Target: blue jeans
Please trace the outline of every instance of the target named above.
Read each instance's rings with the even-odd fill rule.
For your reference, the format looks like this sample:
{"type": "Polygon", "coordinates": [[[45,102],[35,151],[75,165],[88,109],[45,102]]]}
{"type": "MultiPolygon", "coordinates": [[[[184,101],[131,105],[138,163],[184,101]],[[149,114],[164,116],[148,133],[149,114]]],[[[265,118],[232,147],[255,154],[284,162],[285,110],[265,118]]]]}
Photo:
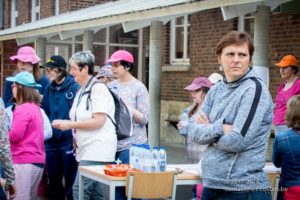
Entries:
{"type": "Polygon", "coordinates": [[[217,189],[213,189],[204,187],[203,190],[201,200],[272,200],[271,192],[269,191],[258,191],[260,190],[254,191],[229,191],[217,189]]]}
{"type": "Polygon", "coordinates": [[[73,153],[73,148],[71,144],[59,147],[46,146],[46,157],[47,169],[49,181],[49,200],[64,200],[66,196],[68,200],[73,200],[73,196],[72,187],[76,177],[77,171],[78,165],[77,167],[77,162],[73,153]],[[63,177],[65,181],[65,184],[62,183],[63,177]]]}
{"type": "Polygon", "coordinates": [[[0,200],[7,200],[7,199],[6,195],[2,186],[0,184],[0,200]]]}
{"type": "MultiPolygon", "coordinates": [[[[104,184],[101,183],[85,177],[83,177],[83,188],[84,192],[83,197],[84,200],[104,200],[106,199],[104,193],[108,191],[104,184]]],[[[77,175],[73,186],[73,196],[74,200],[79,200],[79,174],[77,171],[77,175]]],[[[112,163],[99,162],[97,161],[80,161],[79,166],[101,165],[110,164],[112,163]]]]}
{"type": "MultiPolygon", "coordinates": [[[[122,161],[122,164],[129,164],[129,150],[122,150],[124,151],[117,152],[116,155],[116,160],[118,159],[122,161]]],[[[125,200],[127,199],[125,193],[125,187],[116,187],[116,191],[115,198],[117,200],[125,200]]]]}

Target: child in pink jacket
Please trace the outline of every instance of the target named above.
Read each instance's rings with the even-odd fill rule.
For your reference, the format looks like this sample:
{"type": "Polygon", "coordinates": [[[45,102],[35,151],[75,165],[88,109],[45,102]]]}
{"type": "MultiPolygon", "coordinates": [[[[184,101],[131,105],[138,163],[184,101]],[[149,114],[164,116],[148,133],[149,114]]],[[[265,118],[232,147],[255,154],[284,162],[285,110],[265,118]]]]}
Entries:
{"type": "Polygon", "coordinates": [[[11,145],[11,149],[15,172],[16,174],[16,188],[17,192],[15,200],[28,200],[37,198],[37,188],[42,177],[45,160],[44,138],[43,129],[43,118],[39,106],[40,100],[40,96],[35,88],[36,87],[40,87],[40,85],[36,83],[32,74],[28,72],[24,71],[19,73],[14,77],[7,78],[7,80],[13,82],[12,87],[13,96],[15,100],[16,104],[13,114],[13,120],[9,135],[11,145]]]}

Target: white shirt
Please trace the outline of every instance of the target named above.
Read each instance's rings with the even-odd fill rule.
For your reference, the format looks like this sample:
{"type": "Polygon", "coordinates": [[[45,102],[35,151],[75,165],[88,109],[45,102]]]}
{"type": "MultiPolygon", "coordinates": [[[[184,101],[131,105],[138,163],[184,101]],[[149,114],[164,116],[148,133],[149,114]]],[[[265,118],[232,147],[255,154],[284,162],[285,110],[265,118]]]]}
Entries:
{"type": "MultiPolygon", "coordinates": [[[[103,126],[98,129],[90,130],[82,129],[78,129],[74,130],[75,136],[76,142],[77,140],[78,149],[76,149],[76,160],[79,161],[83,160],[92,161],[110,162],[115,160],[115,155],[117,147],[117,139],[115,131],[115,127],[109,118],[107,117],[106,121],[103,126]]],[[[104,84],[96,83],[92,88],[91,94],[90,98],[92,99],[88,100],[88,94],[82,95],[84,92],[82,88],[77,92],[74,102],[70,111],[70,119],[73,121],[79,121],[89,119],[91,119],[93,113],[105,113],[113,118],[114,117],[115,109],[113,98],[107,88],[104,84]],[[87,111],[87,102],[88,101],[89,108],[87,111]]],[[[90,91],[91,84],[88,85],[85,91],[90,91]]]]}

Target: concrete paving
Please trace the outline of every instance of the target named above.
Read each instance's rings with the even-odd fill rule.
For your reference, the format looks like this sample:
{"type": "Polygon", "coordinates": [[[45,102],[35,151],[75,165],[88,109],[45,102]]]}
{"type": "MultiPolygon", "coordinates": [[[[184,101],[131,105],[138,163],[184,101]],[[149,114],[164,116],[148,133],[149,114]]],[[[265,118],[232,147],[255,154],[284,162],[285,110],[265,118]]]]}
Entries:
{"type": "MultiPolygon", "coordinates": [[[[167,154],[167,160],[168,164],[187,164],[188,162],[186,155],[185,146],[183,145],[174,145],[166,144],[162,144],[160,145],[165,146],[167,154]]],[[[177,200],[188,200],[192,199],[192,190],[193,186],[177,186],[176,199],[177,200]]]]}

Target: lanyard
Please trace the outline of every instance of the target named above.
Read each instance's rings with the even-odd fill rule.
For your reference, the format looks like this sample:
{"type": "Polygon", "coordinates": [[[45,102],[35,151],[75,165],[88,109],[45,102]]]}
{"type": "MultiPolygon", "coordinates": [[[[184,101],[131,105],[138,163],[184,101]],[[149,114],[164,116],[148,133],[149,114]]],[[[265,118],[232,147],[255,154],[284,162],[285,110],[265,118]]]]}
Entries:
{"type": "Polygon", "coordinates": [[[77,119],[76,112],[79,105],[81,101],[84,94],[85,94],[85,90],[88,88],[92,81],[94,77],[92,76],[91,76],[86,85],[85,88],[82,88],[80,94],[78,98],[77,104],[75,108],[75,121],[77,121],[77,119]]]}

